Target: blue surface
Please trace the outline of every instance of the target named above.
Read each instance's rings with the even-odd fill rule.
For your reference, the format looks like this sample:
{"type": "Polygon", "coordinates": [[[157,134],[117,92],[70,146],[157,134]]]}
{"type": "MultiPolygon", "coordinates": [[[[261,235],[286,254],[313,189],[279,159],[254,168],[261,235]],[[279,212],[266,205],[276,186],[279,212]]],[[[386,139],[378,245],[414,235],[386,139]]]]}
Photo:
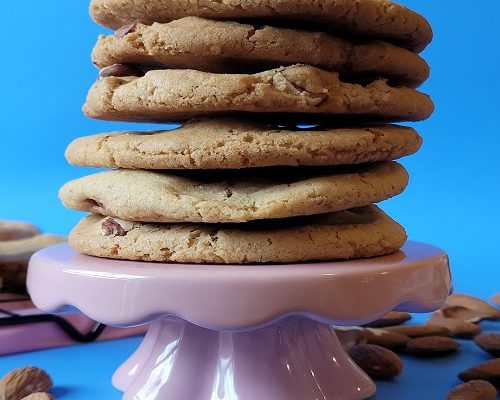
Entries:
{"type": "MultiPolygon", "coordinates": [[[[130,338],[120,340],[30,353],[0,358],[0,376],[17,366],[36,365],[48,371],[56,384],[54,392],[58,399],[67,400],[120,400],[122,394],[111,386],[111,377],[115,370],[132,352],[139,344],[142,338],[130,338]]],[[[462,370],[491,359],[491,357],[479,349],[470,341],[460,341],[461,347],[457,354],[441,358],[420,358],[403,356],[404,370],[401,376],[389,381],[377,381],[377,394],[370,400],[442,400],[451,388],[460,383],[456,376],[462,370]]],[[[500,323],[482,323],[485,331],[498,331],[500,323]]]]}
{"type": "MultiPolygon", "coordinates": [[[[431,242],[445,248],[451,256],[456,289],[485,297],[500,289],[498,272],[500,265],[498,257],[500,214],[496,208],[500,193],[498,106],[500,59],[498,54],[500,1],[484,0],[479,7],[462,0],[452,2],[407,0],[403,3],[425,14],[434,26],[436,41],[423,53],[433,67],[433,77],[421,88],[432,95],[437,105],[436,114],[417,127],[426,140],[422,152],[403,161],[411,173],[411,184],[405,194],[384,204],[384,208],[405,226],[413,239],[431,242]]],[[[82,215],[62,208],[57,198],[57,190],[66,180],[87,174],[89,170],[67,166],[63,156],[64,148],[73,138],[102,131],[132,128],[133,124],[109,123],[85,119],[80,111],[87,89],[97,76],[88,58],[97,34],[104,31],[88,18],[86,1],[53,0],[48,2],[7,2],[3,8],[3,40],[1,69],[3,95],[0,99],[2,122],[2,140],[0,148],[0,179],[2,186],[0,201],[0,218],[29,220],[52,232],[66,234],[82,215]]],[[[36,353],[0,359],[0,372],[29,363],[48,367],[60,386],[69,390],[61,398],[72,400],[93,398],[118,399],[119,394],[106,392],[111,372],[136,345],[136,339],[117,342],[36,353]]],[[[394,383],[381,383],[379,399],[441,398],[457,369],[482,357],[466,347],[460,359],[451,358],[443,361],[409,362],[404,377],[394,383]],[[430,362],[439,367],[429,372],[430,362]]]]}

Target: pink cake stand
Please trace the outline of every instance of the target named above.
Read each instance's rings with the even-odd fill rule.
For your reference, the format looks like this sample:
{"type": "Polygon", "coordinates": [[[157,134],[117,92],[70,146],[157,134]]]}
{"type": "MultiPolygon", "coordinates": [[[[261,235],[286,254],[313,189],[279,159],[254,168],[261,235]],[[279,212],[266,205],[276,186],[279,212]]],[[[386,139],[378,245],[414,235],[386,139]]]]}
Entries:
{"type": "Polygon", "coordinates": [[[355,400],[370,397],[375,391],[375,385],[349,358],[341,347],[330,325],[357,325],[369,322],[394,309],[415,312],[429,312],[442,306],[450,290],[451,281],[447,256],[442,250],[422,243],[408,242],[402,250],[392,255],[365,260],[284,265],[189,265],[118,261],[79,255],[64,243],[41,251],[32,258],[29,271],[28,288],[37,307],[50,312],[64,311],[69,305],[74,306],[93,319],[112,326],[131,326],[152,323],[142,344],[114,375],[113,384],[125,393],[123,398],[129,400],[312,400],[355,400]]]}

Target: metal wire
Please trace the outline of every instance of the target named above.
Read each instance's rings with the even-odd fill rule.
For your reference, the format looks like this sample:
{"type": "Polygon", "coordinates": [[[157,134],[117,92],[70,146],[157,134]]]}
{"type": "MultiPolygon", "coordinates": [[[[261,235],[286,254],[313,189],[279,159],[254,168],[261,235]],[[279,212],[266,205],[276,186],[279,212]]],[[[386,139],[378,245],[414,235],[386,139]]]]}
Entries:
{"type": "MultiPolygon", "coordinates": [[[[60,316],[49,314],[20,315],[6,309],[0,308],[0,314],[8,315],[5,317],[0,317],[0,328],[4,326],[15,326],[27,324],[52,323],[56,325],[69,337],[77,342],[84,343],[90,343],[96,341],[106,328],[106,325],[97,322],[87,333],[83,334],[69,322],[60,316]]],[[[18,296],[0,300],[0,304],[11,303],[22,301],[28,301],[30,297],[23,297],[18,296]]]]}

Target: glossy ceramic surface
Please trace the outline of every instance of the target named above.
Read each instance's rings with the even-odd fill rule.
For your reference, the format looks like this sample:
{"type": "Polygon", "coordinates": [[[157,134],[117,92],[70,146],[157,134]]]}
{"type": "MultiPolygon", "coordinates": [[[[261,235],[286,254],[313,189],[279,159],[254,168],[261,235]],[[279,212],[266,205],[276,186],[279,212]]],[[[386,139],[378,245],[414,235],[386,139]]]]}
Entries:
{"type": "Polygon", "coordinates": [[[36,305],[43,310],[54,312],[64,310],[67,305],[75,306],[92,319],[109,325],[120,326],[138,325],[153,321],[162,316],[177,316],[205,328],[219,330],[247,330],[262,327],[290,315],[306,316],[319,322],[341,325],[357,325],[371,321],[393,309],[421,312],[431,311],[441,306],[449,292],[451,282],[447,255],[443,251],[433,246],[409,241],[402,250],[391,255],[372,259],[341,262],[309,263],[290,265],[230,265],[166,264],[111,260],[86,256],[76,253],[65,243],[38,252],[31,260],[28,279],[29,291],[36,305]]]}
{"type": "Polygon", "coordinates": [[[28,277],[28,287],[34,303],[45,311],[62,311],[68,306],[75,306],[95,320],[117,326],[138,325],[154,321],[141,346],[118,370],[113,379],[115,386],[125,392],[124,400],[357,400],[369,397],[375,390],[374,384],[346,355],[328,324],[346,325],[361,324],[375,319],[392,309],[412,311],[431,311],[442,306],[450,290],[451,282],[447,255],[439,249],[422,243],[408,242],[402,250],[389,256],[365,260],[287,265],[193,265],[146,263],[101,259],[77,254],[65,244],[42,250],[31,259],[28,277]]]}
{"type": "Polygon", "coordinates": [[[291,317],[265,328],[247,332],[233,333],[208,330],[175,318],[171,318],[154,322],[142,344],[129,360],[115,374],[113,380],[114,385],[125,392],[124,399],[129,400],[169,399],[184,400],[314,400],[322,399],[341,400],[365,399],[375,393],[375,385],[347,356],[341,348],[333,331],[329,326],[303,318],[291,317]]]}

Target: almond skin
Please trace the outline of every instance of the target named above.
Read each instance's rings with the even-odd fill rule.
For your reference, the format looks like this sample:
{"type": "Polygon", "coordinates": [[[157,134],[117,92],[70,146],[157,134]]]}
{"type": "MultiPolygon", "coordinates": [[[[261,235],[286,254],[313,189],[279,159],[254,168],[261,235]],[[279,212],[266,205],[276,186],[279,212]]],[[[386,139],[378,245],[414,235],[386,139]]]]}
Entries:
{"type": "Polygon", "coordinates": [[[363,332],[367,343],[381,346],[390,349],[396,349],[405,347],[410,339],[408,336],[393,332],[386,331],[382,329],[369,328],[365,328],[363,332]]]}
{"type": "Polygon", "coordinates": [[[335,333],[341,344],[344,350],[349,351],[351,348],[360,344],[366,344],[366,339],[364,335],[363,330],[359,328],[353,328],[351,329],[335,329],[335,333]]]}
{"type": "Polygon", "coordinates": [[[474,341],[480,348],[489,353],[495,357],[500,357],[500,333],[492,333],[490,334],[482,334],[475,337],[474,341]]]}
{"type": "Polygon", "coordinates": [[[393,326],[398,325],[407,321],[411,319],[411,314],[404,312],[391,311],[379,319],[363,326],[370,327],[382,327],[393,326]]]}
{"type": "Polygon", "coordinates": [[[459,343],[452,339],[448,337],[434,336],[428,336],[424,337],[414,338],[408,342],[406,346],[406,350],[410,353],[415,355],[430,356],[434,356],[445,355],[457,351],[459,347],[459,343]]]}
{"type": "Polygon", "coordinates": [[[450,336],[451,333],[449,329],[439,326],[429,325],[412,325],[398,326],[384,327],[383,329],[390,332],[402,334],[407,336],[411,338],[427,336],[450,336]]]}
{"type": "Polygon", "coordinates": [[[0,383],[0,399],[5,400],[19,400],[31,394],[39,392],[49,392],[52,388],[52,381],[48,374],[40,368],[29,366],[30,367],[19,368],[12,371],[3,377],[0,383]]]}
{"type": "Polygon", "coordinates": [[[355,363],[371,377],[374,378],[386,379],[393,378],[401,374],[403,367],[402,361],[396,354],[389,350],[380,346],[367,344],[361,344],[350,349],[349,354],[355,363]]]}
{"type": "Polygon", "coordinates": [[[497,358],[471,368],[464,371],[459,374],[458,378],[465,382],[473,380],[484,380],[489,382],[495,386],[500,386],[500,358],[497,358]]]}
{"type": "Polygon", "coordinates": [[[481,380],[472,380],[472,381],[462,384],[456,387],[450,391],[445,400],[496,400],[497,396],[497,392],[495,388],[488,382],[481,380]]]}
{"type": "Polygon", "coordinates": [[[496,306],[500,306],[500,293],[497,293],[493,295],[492,294],[491,299],[492,303],[498,305],[496,306]]]}

